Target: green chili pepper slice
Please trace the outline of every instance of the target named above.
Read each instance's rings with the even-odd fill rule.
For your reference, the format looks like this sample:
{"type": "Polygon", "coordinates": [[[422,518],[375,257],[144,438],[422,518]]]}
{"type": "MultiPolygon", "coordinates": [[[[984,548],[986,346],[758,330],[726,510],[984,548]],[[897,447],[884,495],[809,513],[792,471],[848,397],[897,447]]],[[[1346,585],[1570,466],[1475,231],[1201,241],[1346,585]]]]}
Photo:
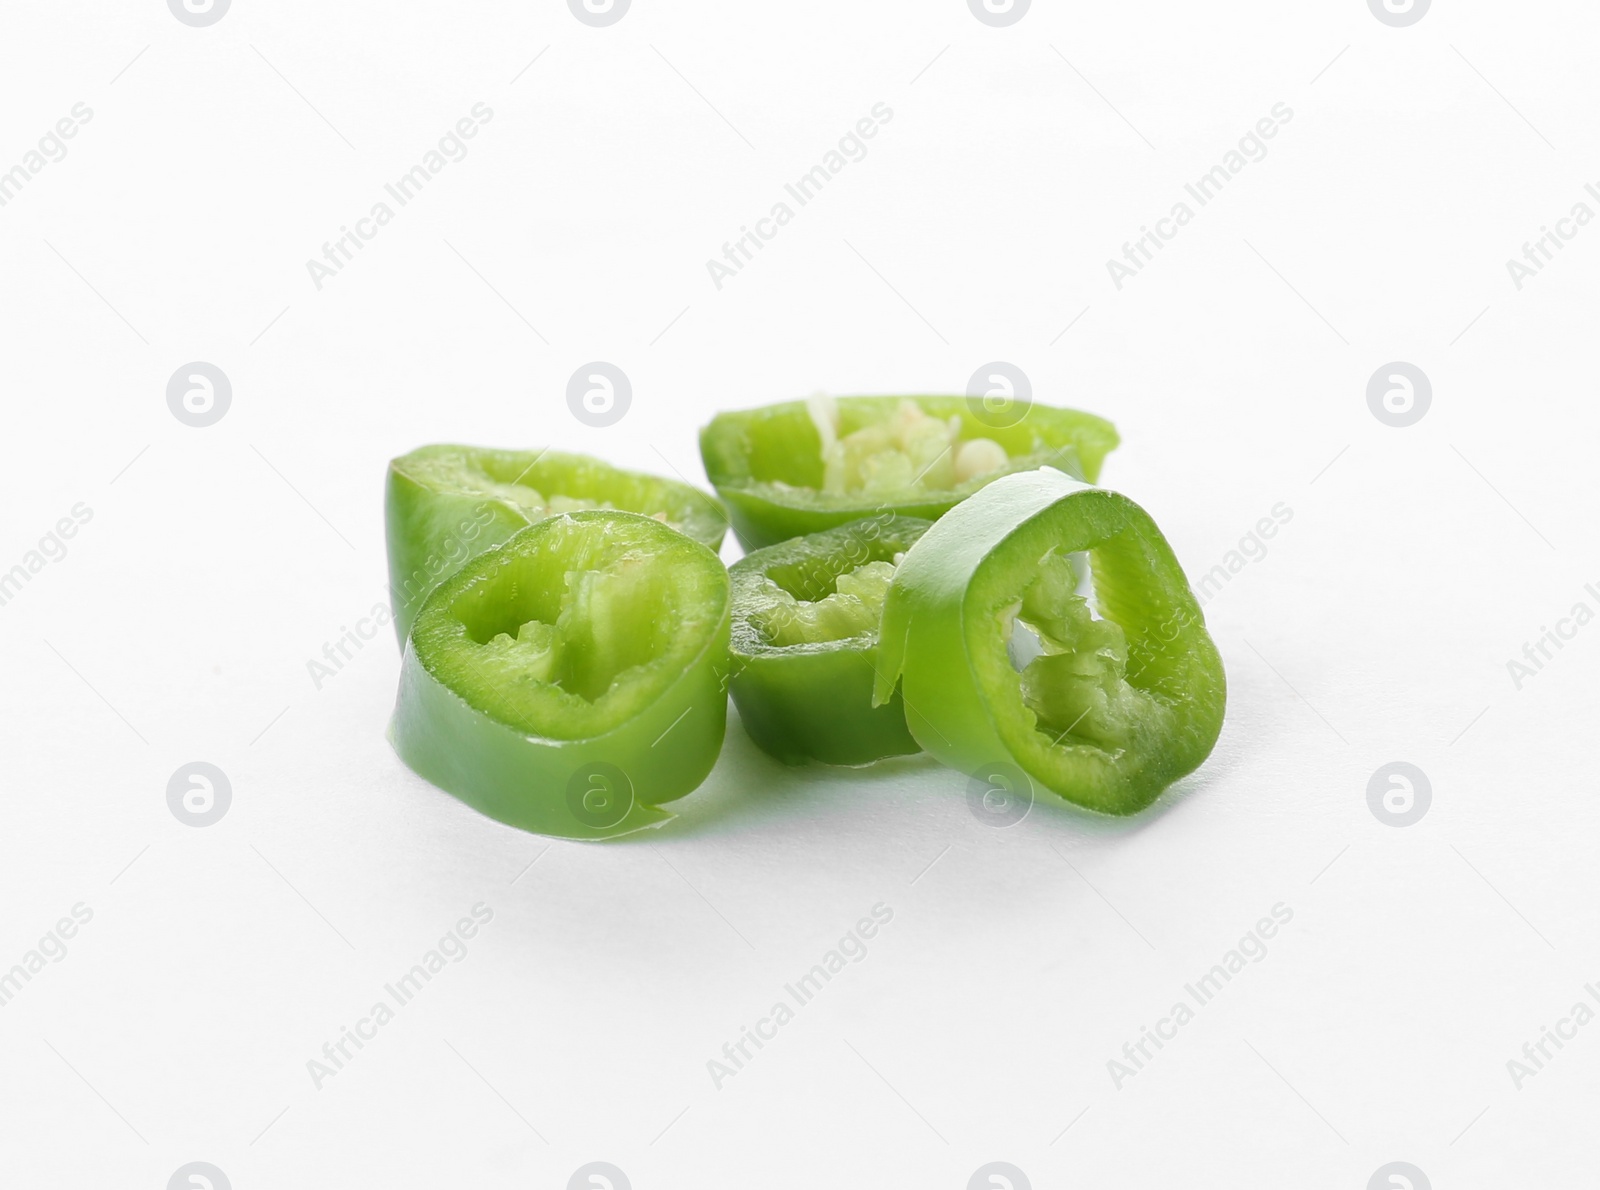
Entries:
{"type": "Polygon", "coordinates": [[[402,648],[413,618],[428,594],[466,561],[503,542],[528,525],[553,514],[595,508],[614,508],[655,516],[715,550],[720,547],[727,521],[714,498],[680,482],[623,470],[587,456],[546,451],[501,450],[457,445],[430,445],[390,461],[386,490],[386,522],[391,593],[396,631],[402,648]]]}
{"type": "Polygon", "coordinates": [[[1047,465],[1091,482],[1097,479],[1104,458],[1120,441],[1112,424],[1092,414],[1038,405],[1019,407],[1006,416],[986,410],[980,399],[955,396],[814,398],[718,415],[701,431],[700,446],[706,474],[724,501],[740,541],[750,550],[829,528],[881,511],[934,520],[998,476],[1047,465]]]}
{"type": "Polygon", "coordinates": [[[1135,813],[1207,758],[1220,732],[1225,702],[1224,670],[1189,584],[1165,539],[1147,513],[1122,494],[1086,485],[1050,468],[999,478],[946,515],[917,542],[898,567],[885,604],[874,701],[885,704],[900,679],[909,729],[923,748],[945,763],[969,773],[1008,760],[1059,797],[1108,815],[1135,813]],[[1071,555],[1086,550],[1095,606],[1080,594],[1071,555]]]}
{"type": "Polygon", "coordinates": [[[390,737],[400,757],[415,772],[489,816],[530,831],[570,838],[604,838],[659,824],[672,817],[658,807],[697,788],[714,765],[724,736],[731,599],[727,572],[711,549],[640,513],[599,510],[558,515],[542,520],[467,563],[427,597],[408,638],[390,737]]]}
{"type": "Polygon", "coordinates": [[[928,521],[884,514],[755,551],[730,567],[733,601],[731,693],[746,732],[763,751],[789,764],[817,761],[837,765],[864,765],[883,758],[921,751],[908,729],[898,692],[883,706],[872,705],[879,622],[897,560],[929,529],[928,521]]]}

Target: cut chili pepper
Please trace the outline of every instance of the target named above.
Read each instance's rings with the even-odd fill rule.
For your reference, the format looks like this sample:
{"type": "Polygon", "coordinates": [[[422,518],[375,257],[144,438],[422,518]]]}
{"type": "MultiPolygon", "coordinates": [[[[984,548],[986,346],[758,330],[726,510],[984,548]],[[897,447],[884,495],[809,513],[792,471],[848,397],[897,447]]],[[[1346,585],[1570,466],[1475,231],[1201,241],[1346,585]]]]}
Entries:
{"type": "Polygon", "coordinates": [[[933,520],[999,476],[1047,465],[1091,482],[1097,479],[1104,456],[1120,441],[1112,424],[1088,413],[1036,405],[1024,409],[1013,424],[997,425],[973,399],[956,396],[818,398],[717,415],[700,433],[700,446],[706,474],[726,504],[736,534],[749,550],[882,512],[933,520]]]}
{"type": "Polygon", "coordinates": [[[886,705],[900,680],[909,730],[927,752],[966,773],[1009,760],[1044,787],[1080,806],[1110,814],[1135,813],[1207,758],[1221,730],[1226,676],[1196,600],[1168,544],[1148,514],[1123,495],[1077,481],[1051,468],[1001,477],[944,516],[913,546],[897,569],[885,604],[873,701],[886,705]],[[1094,604],[1079,593],[1072,555],[1086,550],[1094,604]]]}
{"type": "Polygon", "coordinates": [[[468,560],[501,543],[530,524],[554,514],[596,508],[612,508],[652,515],[715,550],[720,547],[727,521],[716,499],[683,483],[620,469],[590,457],[547,451],[513,451],[452,445],[431,445],[390,461],[386,493],[387,540],[394,623],[402,647],[416,612],[430,591],[468,560]]]}
{"type": "Polygon", "coordinates": [[[728,574],[712,550],[647,516],[618,511],[582,511],[543,519],[465,565],[427,597],[408,638],[390,736],[400,757],[417,773],[489,816],[527,830],[570,838],[604,838],[659,824],[671,816],[658,807],[697,788],[715,763],[725,732],[730,598],[728,574]]]}
{"type": "Polygon", "coordinates": [[[885,757],[915,753],[921,749],[908,730],[898,692],[882,707],[872,703],[879,623],[896,562],[930,526],[926,520],[884,514],[752,552],[730,568],[733,602],[731,693],[747,734],[765,752],[792,765],[814,760],[837,765],[864,765],[885,757]]]}

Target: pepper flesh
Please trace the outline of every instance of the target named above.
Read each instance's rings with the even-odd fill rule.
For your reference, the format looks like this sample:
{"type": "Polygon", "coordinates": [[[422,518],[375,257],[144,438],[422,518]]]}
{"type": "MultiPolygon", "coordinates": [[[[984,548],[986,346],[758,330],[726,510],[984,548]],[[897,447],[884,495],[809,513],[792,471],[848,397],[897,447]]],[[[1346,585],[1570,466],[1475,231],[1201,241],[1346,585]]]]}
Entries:
{"type": "Polygon", "coordinates": [[[999,476],[1047,465],[1092,482],[1097,478],[1104,458],[1119,442],[1115,427],[1097,415],[1034,404],[1012,425],[993,425],[977,401],[958,396],[886,396],[797,401],[717,415],[700,433],[701,454],[707,476],[723,500],[741,543],[749,550],[826,529],[879,512],[933,520],[999,476]]]}
{"type": "Polygon", "coordinates": [[[697,788],[714,765],[725,733],[730,594],[727,572],[709,548],[640,513],[597,510],[548,517],[466,564],[428,596],[408,637],[390,740],[412,770],[489,816],[530,831],[570,838],[605,838],[660,824],[672,817],[658,807],[697,788]]]}
{"type": "Polygon", "coordinates": [[[715,499],[680,482],[623,470],[586,456],[546,451],[513,451],[445,444],[426,446],[390,461],[386,487],[386,523],[391,595],[396,633],[403,648],[412,620],[428,594],[466,561],[506,541],[518,531],[549,515],[593,508],[613,508],[655,516],[715,550],[720,547],[727,521],[715,499]]]}
{"type": "Polygon", "coordinates": [[[880,707],[872,703],[879,623],[896,560],[930,527],[927,521],[885,514],[749,553],[729,569],[733,593],[730,690],[747,734],[765,752],[792,765],[814,760],[834,765],[864,765],[889,756],[909,754],[921,750],[907,728],[898,692],[880,707]]]}
{"type": "Polygon", "coordinates": [[[966,773],[1009,759],[1047,789],[1080,806],[1110,814],[1135,813],[1207,758],[1220,732],[1225,702],[1225,674],[1195,597],[1172,551],[1148,514],[1117,492],[1088,486],[1050,468],[999,478],[945,516],[909,551],[895,575],[884,610],[874,701],[886,702],[900,680],[909,730],[927,752],[966,773]],[[1076,587],[1070,555],[1086,550],[1098,619],[1076,587]],[[1034,630],[1019,642],[1035,642],[1039,655],[1021,666],[1017,622],[1034,630]]]}

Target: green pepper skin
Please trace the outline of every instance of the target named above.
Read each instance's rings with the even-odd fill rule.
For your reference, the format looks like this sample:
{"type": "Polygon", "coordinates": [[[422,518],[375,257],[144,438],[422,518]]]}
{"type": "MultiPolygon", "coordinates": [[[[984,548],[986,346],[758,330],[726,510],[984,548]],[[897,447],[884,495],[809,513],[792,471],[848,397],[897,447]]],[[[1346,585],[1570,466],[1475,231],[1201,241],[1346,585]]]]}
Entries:
{"type": "MultiPolygon", "coordinates": [[[[528,831],[571,839],[604,839],[660,825],[673,816],[659,807],[698,788],[716,762],[724,738],[731,601],[726,571],[709,548],[646,516],[599,510],[560,514],[525,528],[506,543],[475,558],[434,590],[420,611],[404,652],[398,698],[388,735],[399,757],[416,773],[488,816],[528,831]],[[462,652],[479,646],[462,609],[475,601],[495,615],[509,600],[522,597],[529,580],[517,571],[557,534],[571,534],[591,553],[626,554],[631,564],[656,568],[662,584],[698,601],[694,630],[678,636],[682,664],[661,670],[636,712],[587,732],[582,727],[583,708],[546,730],[511,721],[521,688],[475,666],[462,652]]],[[[547,573],[542,580],[556,588],[573,576],[547,573]]],[[[630,680],[626,670],[610,685],[613,691],[630,680]]],[[[629,608],[623,612],[636,621],[641,609],[629,608]]]]}
{"type": "Polygon", "coordinates": [[[717,551],[721,544],[728,520],[715,499],[687,484],[621,469],[589,457],[552,451],[517,451],[444,444],[425,446],[389,462],[385,500],[388,561],[395,630],[402,649],[414,617],[429,593],[465,562],[502,543],[541,516],[494,488],[520,482],[548,497],[568,497],[644,514],[662,513],[686,534],[717,551]]]}
{"type": "Polygon", "coordinates": [[[874,701],[885,703],[900,680],[910,732],[930,754],[965,773],[1008,760],[1065,800],[1098,812],[1125,816],[1148,806],[1172,782],[1197,768],[1210,752],[1221,730],[1227,690],[1222,664],[1190,586],[1167,542],[1148,515],[1124,495],[1078,482],[1054,470],[1042,469],[998,479],[945,516],[911,550],[897,570],[884,610],[874,701]],[[1052,743],[1023,699],[1020,676],[1010,659],[1003,624],[1040,560],[1051,551],[1088,551],[1098,611],[1127,633],[1127,684],[1149,697],[1152,714],[1135,724],[1127,746],[1111,750],[1088,742],[1052,743]]]}
{"type": "Polygon", "coordinates": [[[729,568],[733,594],[730,690],[746,733],[763,751],[788,764],[812,762],[857,767],[891,756],[913,754],[922,750],[909,731],[898,690],[884,706],[872,702],[877,651],[876,636],[778,646],[769,643],[751,617],[764,578],[781,577],[790,593],[815,601],[829,594],[838,575],[869,562],[889,561],[910,547],[930,526],[925,520],[884,514],[752,552],[729,568]]]}
{"type": "Polygon", "coordinates": [[[835,495],[822,492],[822,443],[805,402],[796,401],[717,415],[699,434],[705,472],[726,506],[735,534],[747,550],[816,532],[881,512],[934,521],[1000,474],[1050,466],[1092,482],[1097,479],[1105,456],[1120,443],[1113,424],[1090,413],[1033,404],[1015,425],[995,427],[976,417],[971,399],[961,396],[865,396],[837,398],[843,434],[887,416],[905,399],[935,418],[961,417],[961,438],[989,437],[1005,449],[1012,461],[1005,469],[944,491],[914,491],[885,499],[873,494],[835,495]]]}

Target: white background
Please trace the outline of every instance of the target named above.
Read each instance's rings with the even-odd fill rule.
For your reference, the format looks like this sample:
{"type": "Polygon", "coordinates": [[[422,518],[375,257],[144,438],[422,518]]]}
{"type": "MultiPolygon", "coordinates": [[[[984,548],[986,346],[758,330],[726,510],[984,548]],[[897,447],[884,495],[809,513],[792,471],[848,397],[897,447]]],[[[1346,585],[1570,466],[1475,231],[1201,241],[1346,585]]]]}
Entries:
{"type": "Polygon", "coordinates": [[[1012,1162],[1034,1185],[1363,1187],[1384,1162],[1411,1161],[1439,1188],[1574,1184],[1592,1165],[1600,1025],[1587,1026],[1518,1090],[1506,1067],[1597,980],[1594,626],[1517,689],[1506,664],[1597,585],[1593,330],[1600,227],[1589,226],[1518,292],[1504,264],[1600,182],[1594,6],[1443,1],[1411,28],[1385,26],[1362,3],[1036,4],[1011,28],[985,26],[962,3],[636,4],[619,24],[591,29],[558,4],[236,3],[217,25],[188,28],[157,0],[9,4],[0,18],[0,171],[82,101],[94,118],[0,213],[0,323],[6,411],[0,569],[10,569],[79,501],[94,517],[0,613],[5,820],[0,836],[0,968],[18,961],[78,901],[94,918],[0,1013],[0,1168],[8,1185],[161,1187],[185,1161],[212,1161],[236,1187],[563,1185],[584,1162],[613,1161],[636,1187],[963,1186],[983,1162],[1012,1162]],[[1210,762],[1134,821],[1097,820],[1051,803],[1003,832],[968,813],[963,777],[920,759],[865,772],[789,771],[754,750],[733,717],[719,766],[664,830],[609,846],[554,843],[488,822],[405,771],[383,738],[399,664],[387,629],[317,689],[307,663],[386,596],[380,492],[386,459],[430,440],[563,447],[703,484],[694,434],[711,413],[816,392],[962,391],[976,366],[999,358],[1025,370],[1039,400],[1098,411],[1124,434],[1103,478],[1149,508],[1194,577],[1208,570],[1281,501],[1293,519],[1205,608],[1230,674],[1228,722],[1210,762]],[[479,900],[495,914],[471,948],[319,1091],[305,1066],[479,900]],[[706,1065],[878,901],[895,914],[869,950],[719,1091],[706,1065]],[[716,289],[705,265],[880,101],[893,121],[739,276],[716,289]],[[1294,918],[1253,963],[1120,1090],[1106,1066],[1278,901],[1294,918]],[[1281,101],[1294,119],[1139,275],[1117,290],[1105,265],[1281,101]],[[320,292],[305,266],[480,101],[494,120],[320,292]],[[585,428],[566,409],[567,377],[594,358],[625,369],[634,404],[614,428],[585,428]],[[233,786],[228,815],[198,830],[168,812],[167,778],[194,759],[218,764],[233,786]],[[226,417],[196,430],[168,411],[167,378],[193,359],[221,367],[234,387],[226,417]],[[1420,423],[1393,429],[1367,408],[1368,377],[1394,359],[1425,371],[1434,400],[1420,423]],[[1433,805],[1414,827],[1385,826],[1367,807],[1370,775],[1397,759],[1428,774],[1433,805]]]}

